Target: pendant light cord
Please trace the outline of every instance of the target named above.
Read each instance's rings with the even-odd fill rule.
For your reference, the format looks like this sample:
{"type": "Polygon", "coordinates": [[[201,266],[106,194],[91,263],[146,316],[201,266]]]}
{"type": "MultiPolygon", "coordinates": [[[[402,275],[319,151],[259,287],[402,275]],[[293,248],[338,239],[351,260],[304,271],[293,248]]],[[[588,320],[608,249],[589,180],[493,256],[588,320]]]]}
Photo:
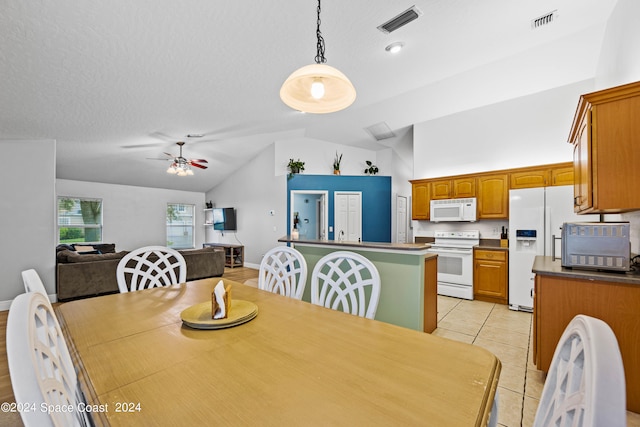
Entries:
{"type": "Polygon", "coordinates": [[[317,28],[316,32],[317,38],[317,54],[315,58],[315,61],[317,64],[326,63],[326,59],[324,55],[325,47],[324,40],[322,36],[320,28],[321,22],[320,16],[321,10],[321,2],[322,1],[318,0],[317,13],[317,28]]]}

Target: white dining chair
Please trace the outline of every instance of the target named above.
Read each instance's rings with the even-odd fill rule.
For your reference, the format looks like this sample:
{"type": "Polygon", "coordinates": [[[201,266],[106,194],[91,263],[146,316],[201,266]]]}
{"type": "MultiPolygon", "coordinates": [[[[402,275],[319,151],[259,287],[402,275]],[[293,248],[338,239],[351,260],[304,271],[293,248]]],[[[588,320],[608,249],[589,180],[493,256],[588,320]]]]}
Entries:
{"type": "Polygon", "coordinates": [[[76,410],[84,400],[79,390],[77,376],[65,340],[54,312],[47,298],[39,292],[29,292],[17,296],[11,304],[7,320],[6,346],[9,371],[14,395],[23,423],[27,427],[58,426],[83,426],[90,425],[85,412],[76,410]],[[61,407],[74,409],[72,411],[54,410],[61,407]]]}
{"type": "Polygon", "coordinates": [[[311,303],[318,305],[371,319],[375,317],[381,290],[381,283],[378,270],[372,262],[360,254],[348,251],[335,251],[321,258],[314,267],[311,279],[311,303]]]}
{"type": "Polygon", "coordinates": [[[22,274],[23,283],[25,288],[25,292],[39,292],[44,295],[48,300],[48,295],[41,279],[35,269],[30,269],[28,270],[22,271],[21,276],[22,274]]]}
{"type": "Polygon", "coordinates": [[[576,315],[564,331],[555,350],[547,377],[544,384],[533,427],[554,426],[573,426],[592,427],[601,426],[614,427],[626,425],[626,393],[623,363],[619,347],[614,332],[603,320],[584,315],[576,315]]]}
{"type": "Polygon", "coordinates": [[[259,268],[258,288],[296,299],[301,300],[306,285],[307,271],[307,266],[306,261],[300,252],[291,247],[285,246],[280,246],[271,249],[264,255],[259,268]]]}
{"type": "Polygon", "coordinates": [[[171,248],[160,246],[149,246],[142,247],[130,252],[122,258],[118,264],[116,272],[118,286],[121,293],[157,287],[169,286],[186,282],[187,269],[184,257],[177,251],[171,248]]]}

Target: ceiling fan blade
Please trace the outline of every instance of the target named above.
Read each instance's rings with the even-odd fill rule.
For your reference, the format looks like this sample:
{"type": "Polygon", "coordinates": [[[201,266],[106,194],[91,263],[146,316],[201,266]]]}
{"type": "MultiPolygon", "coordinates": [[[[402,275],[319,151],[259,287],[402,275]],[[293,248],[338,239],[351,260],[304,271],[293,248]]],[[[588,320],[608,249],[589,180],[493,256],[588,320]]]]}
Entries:
{"type": "Polygon", "coordinates": [[[156,160],[167,161],[171,161],[174,159],[172,158],[145,158],[148,160],[156,160]]]}
{"type": "Polygon", "coordinates": [[[204,163],[208,163],[209,162],[205,159],[189,159],[189,161],[194,162],[204,163]]]}
{"type": "Polygon", "coordinates": [[[165,152],[162,153],[164,154],[168,157],[170,158],[174,158],[175,156],[169,153],[165,152]]]}
{"type": "Polygon", "coordinates": [[[188,161],[187,163],[192,166],[202,169],[206,169],[209,167],[202,165],[198,164],[191,161],[188,161]]]}

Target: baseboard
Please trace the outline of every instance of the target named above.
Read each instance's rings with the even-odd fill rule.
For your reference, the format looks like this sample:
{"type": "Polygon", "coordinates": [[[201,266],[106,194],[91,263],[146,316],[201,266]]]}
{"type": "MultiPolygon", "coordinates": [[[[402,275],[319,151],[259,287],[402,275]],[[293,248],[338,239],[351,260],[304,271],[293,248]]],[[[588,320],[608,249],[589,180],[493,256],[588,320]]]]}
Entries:
{"type": "MultiPolygon", "coordinates": [[[[8,311],[10,307],[13,300],[10,300],[6,301],[0,301],[0,311],[8,311]]],[[[57,294],[52,294],[54,295],[48,295],[49,300],[53,303],[57,302],[57,294]]]]}
{"type": "Polygon", "coordinates": [[[254,269],[259,270],[260,267],[259,264],[245,263],[244,266],[245,267],[254,269]]]}

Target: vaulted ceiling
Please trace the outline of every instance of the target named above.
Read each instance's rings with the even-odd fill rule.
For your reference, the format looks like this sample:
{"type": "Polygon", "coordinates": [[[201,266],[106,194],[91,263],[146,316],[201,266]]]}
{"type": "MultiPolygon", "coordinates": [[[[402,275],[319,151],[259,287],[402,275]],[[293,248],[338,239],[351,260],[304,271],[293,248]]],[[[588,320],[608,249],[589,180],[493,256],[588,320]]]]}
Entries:
{"type": "Polygon", "coordinates": [[[274,141],[306,137],[378,150],[390,145],[377,143],[364,128],[384,120],[394,130],[406,129],[416,121],[415,105],[406,105],[406,111],[389,101],[456,75],[568,37],[592,27],[602,28],[617,0],[506,0],[322,1],[321,28],[325,41],[327,63],[345,72],[357,89],[357,99],[349,109],[326,115],[301,114],[285,106],[278,97],[281,84],[293,70],[313,62],[316,51],[316,0],[279,0],[264,2],[181,0],[59,0],[3,0],[0,21],[0,139],[56,139],[58,178],[201,191],[209,190],[274,141]],[[185,140],[184,157],[208,159],[210,168],[185,179],[164,173],[169,163],[149,159],[179,152],[175,142],[185,140]],[[387,35],[376,27],[414,5],[423,13],[418,19],[387,35]],[[553,24],[532,31],[531,20],[557,10],[553,24]],[[405,50],[394,56],[384,50],[395,40],[405,42],[405,50]],[[202,134],[202,138],[187,138],[188,134],[202,134]]]}

